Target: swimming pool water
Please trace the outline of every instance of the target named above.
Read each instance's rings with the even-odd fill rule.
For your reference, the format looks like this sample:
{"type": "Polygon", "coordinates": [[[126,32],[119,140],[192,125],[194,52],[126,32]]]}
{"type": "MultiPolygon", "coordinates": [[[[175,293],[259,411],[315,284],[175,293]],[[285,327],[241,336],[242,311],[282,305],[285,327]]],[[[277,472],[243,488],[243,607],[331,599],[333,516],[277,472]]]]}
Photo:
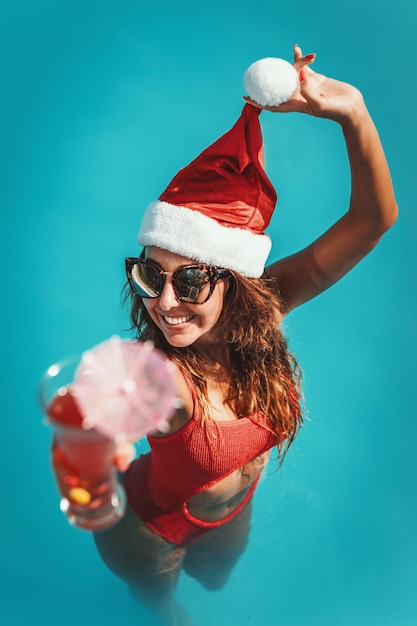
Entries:
{"type": "MultiPolygon", "coordinates": [[[[415,251],[416,215],[415,209],[416,121],[413,108],[417,84],[403,58],[411,58],[412,26],[416,8],[408,1],[393,8],[385,2],[338,5],[324,1],[283,6],[267,1],[199,4],[161,0],[145,5],[128,0],[88,3],[21,0],[1,3],[3,73],[1,187],[4,227],[2,249],[3,445],[1,457],[2,535],[1,622],[8,626],[117,624],[157,624],[156,620],[130,598],[123,584],[102,566],[89,534],[69,527],[58,507],[58,498],[48,460],[51,435],[36,404],[36,387],[43,370],[56,360],[115,335],[128,336],[127,312],[120,308],[124,256],[137,254],[136,233],[145,206],[160,194],[174,173],[235,122],[240,111],[241,77],[248,64],[263,55],[288,56],[295,40],[318,54],[317,69],[356,83],[364,93],[388,153],[402,218],[374,252],[341,283],[287,318],[289,342],[303,369],[308,419],[279,472],[272,460],[256,493],[250,544],[224,590],[209,593],[184,575],[179,581],[178,596],[199,626],[415,626],[417,622],[416,480],[415,357],[416,340],[415,251]]],[[[262,116],[268,172],[279,192],[279,205],[270,230],[274,243],[273,260],[307,245],[345,211],[349,197],[347,162],[340,133],[332,124],[300,116],[262,116]]]]}

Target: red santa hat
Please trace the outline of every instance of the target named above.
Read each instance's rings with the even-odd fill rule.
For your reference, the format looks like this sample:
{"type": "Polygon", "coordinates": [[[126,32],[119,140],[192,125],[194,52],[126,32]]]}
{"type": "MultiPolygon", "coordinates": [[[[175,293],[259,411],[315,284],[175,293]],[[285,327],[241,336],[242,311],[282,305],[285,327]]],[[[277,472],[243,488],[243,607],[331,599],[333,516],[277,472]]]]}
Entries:
{"type": "MultiPolygon", "coordinates": [[[[269,223],[277,201],[277,194],[264,169],[263,143],[259,120],[260,109],[247,103],[235,125],[187,166],[179,171],[156,202],[151,203],[146,211],[141,224],[138,239],[141,246],[156,246],[200,262],[237,271],[245,276],[254,278],[262,275],[272,242],[265,231],[269,223]]],[[[256,95],[259,103],[259,84],[255,82],[258,90],[256,95]]],[[[251,86],[245,85],[250,96],[251,86]]],[[[249,70],[253,70],[254,63],[249,70]]]]}

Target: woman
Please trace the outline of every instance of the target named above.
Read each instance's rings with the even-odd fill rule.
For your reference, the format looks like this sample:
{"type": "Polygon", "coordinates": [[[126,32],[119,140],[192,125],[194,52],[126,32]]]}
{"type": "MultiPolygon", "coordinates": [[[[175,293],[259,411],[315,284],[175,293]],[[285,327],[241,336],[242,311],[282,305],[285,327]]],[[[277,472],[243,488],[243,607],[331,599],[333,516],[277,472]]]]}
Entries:
{"type": "Polygon", "coordinates": [[[109,530],[95,534],[95,541],[105,563],[128,584],[134,595],[161,615],[167,624],[186,623],[172,597],[182,568],[209,589],[221,588],[246,544],[250,521],[251,498],[272,447],[277,445],[282,458],[301,424],[299,371],[279,328],[284,315],[332,286],[375,246],[397,218],[397,207],[390,175],[379,137],[358,89],[316,73],[309,67],[315,55],[303,56],[300,47],[294,46],[294,66],[299,76],[299,87],[290,101],[278,107],[263,107],[276,112],[300,112],[338,122],[344,135],[351,168],[352,185],[349,209],[329,230],[304,250],[264,268],[270,245],[264,230],[275,206],[276,194],[262,167],[262,144],[258,121],[260,106],[249,99],[237,125],[175,177],[158,201],[145,214],[138,240],[144,247],[140,259],[127,259],[126,265],[132,300],[132,319],[140,338],[149,338],[174,361],[178,395],[181,401],[168,433],[157,433],[149,438],[151,453],[133,461],[124,477],[129,506],[123,521],[109,530]]]}

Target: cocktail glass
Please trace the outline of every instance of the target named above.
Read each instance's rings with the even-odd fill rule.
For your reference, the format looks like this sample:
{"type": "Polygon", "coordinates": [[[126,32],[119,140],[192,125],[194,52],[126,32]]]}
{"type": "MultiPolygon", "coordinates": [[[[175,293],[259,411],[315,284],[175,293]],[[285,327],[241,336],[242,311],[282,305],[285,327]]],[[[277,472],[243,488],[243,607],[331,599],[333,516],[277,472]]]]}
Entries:
{"type": "Polygon", "coordinates": [[[42,378],[39,388],[39,396],[41,407],[45,414],[47,423],[52,427],[54,438],[52,454],[52,462],[55,472],[59,489],[62,496],[60,507],[72,525],[83,529],[100,530],[112,526],[123,516],[126,506],[126,499],[124,491],[118,479],[114,458],[116,447],[115,439],[105,436],[94,427],[83,427],[84,416],[72,390],[76,370],[81,360],[81,355],[65,359],[49,367],[42,378]]]}

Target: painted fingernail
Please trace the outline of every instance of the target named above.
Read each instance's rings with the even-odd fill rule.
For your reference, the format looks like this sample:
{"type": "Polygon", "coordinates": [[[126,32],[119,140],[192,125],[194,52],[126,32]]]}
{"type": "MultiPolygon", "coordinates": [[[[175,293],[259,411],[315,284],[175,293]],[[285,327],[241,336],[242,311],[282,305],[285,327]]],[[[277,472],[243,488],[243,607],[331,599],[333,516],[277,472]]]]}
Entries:
{"type": "Polygon", "coordinates": [[[301,70],[299,73],[299,81],[300,83],[304,81],[305,79],[305,73],[301,70]]]}
{"type": "Polygon", "coordinates": [[[303,58],[306,60],[310,60],[315,58],[316,57],[316,53],[312,53],[307,55],[303,58]]]}

